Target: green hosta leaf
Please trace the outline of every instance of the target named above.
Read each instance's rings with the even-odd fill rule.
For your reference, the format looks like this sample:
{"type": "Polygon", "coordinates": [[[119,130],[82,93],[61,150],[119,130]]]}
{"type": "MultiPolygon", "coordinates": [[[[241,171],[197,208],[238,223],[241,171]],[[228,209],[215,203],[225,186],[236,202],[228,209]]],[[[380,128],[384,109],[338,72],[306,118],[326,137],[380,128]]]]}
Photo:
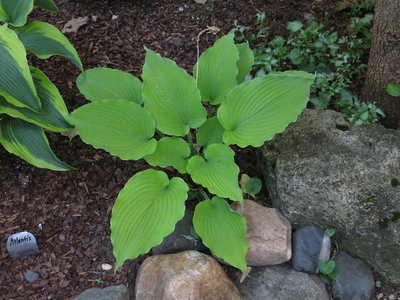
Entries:
{"type": "Polygon", "coordinates": [[[38,6],[48,11],[53,12],[58,12],[58,8],[54,1],[52,0],[34,0],[34,5],[38,6]]]}
{"type": "Polygon", "coordinates": [[[130,101],[140,105],[143,103],[142,96],[142,84],[140,80],[129,73],[118,70],[106,68],[96,68],[85,71],[77,77],[77,85],[81,93],[90,101],[97,101],[113,99],[118,99],[130,101]]]}
{"type": "Polygon", "coordinates": [[[36,167],[45,168],[57,171],[66,171],[72,169],[70,166],[60,161],[54,154],[49,146],[48,141],[44,133],[43,129],[35,125],[16,118],[4,117],[0,121],[0,142],[8,152],[12,153],[20,157],[36,167]]]}
{"type": "Polygon", "coordinates": [[[236,79],[237,83],[239,84],[243,82],[245,78],[250,72],[254,63],[254,56],[253,52],[250,48],[248,42],[240,44],[236,44],[237,47],[239,51],[239,60],[237,61],[237,65],[238,73],[236,79]]]}
{"type": "Polygon", "coordinates": [[[0,14],[3,15],[4,19],[8,22],[13,26],[18,27],[22,26],[26,23],[28,14],[32,11],[33,7],[34,0],[0,0],[0,14]]]}
{"type": "Polygon", "coordinates": [[[225,129],[221,126],[217,118],[218,117],[213,117],[209,119],[198,129],[196,138],[198,144],[203,146],[207,146],[211,144],[218,143],[222,143],[223,141],[222,137],[225,129]]]}
{"type": "Polygon", "coordinates": [[[49,130],[61,132],[73,129],[73,127],[66,118],[68,116],[68,112],[64,102],[57,88],[47,77],[43,72],[36,68],[30,67],[32,76],[37,92],[42,104],[42,112],[35,112],[29,109],[15,106],[6,101],[3,97],[0,96],[0,113],[4,113],[14,117],[20,118],[27,121],[49,130]]]}
{"type": "Polygon", "coordinates": [[[288,71],[284,72],[271,73],[265,76],[256,78],[250,81],[244,82],[229,93],[225,101],[220,107],[217,112],[218,120],[225,129],[223,139],[226,144],[236,144],[241,147],[245,147],[251,145],[255,147],[261,146],[266,140],[270,140],[275,134],[283,131],[289,123],[295,121],[297,117],[306,106],[309,98],[310,87],[314,79],[314,75],[299,71],[288,71]]]}
{"type": "Polygon", "coordinates": [[[318,263],[318,269],[320,273],[328,275],[329,274],[335,269],[336,264],[335,262],[331,260],[329,261],[325,261],[319,260],[318,263]]]}
{"type": "Polygon", "coordinates": [[[242,192],[238,185],[238,180],[239,168],[234,161],[234,151],[224,144],[211,144],[204,151],[204,159],[202,156],[196,155],[191,158],[188,163],[187,170],[194,182],[202,185],[207,188],[210,192],[219,196],[228,198],[232,200],[239,201],[243,201],[242,192]]]}
{"type": "Polygon", "coordinates": [[[28,24],[15,30],[17,31],[18,37],[22,42],[27,50],[31,51],[38,57],[42,59],[48,58],[54,55],[59,55],[68,59],[76,65],[82,71],[82,64],[76,50],[65,36],[54,26],[45,22],[33,21],[28,24]]]}
{"type": "Polygon", "coordinates": [[[146,48],[147,53],[142,75],[143,81],[143,97],[145,106],[152,114],[156,121],[156,128],[166,134],[178,136],[183,136],[187,134],[191,128],[196,128],[200,126],[205,122],[207,113],[201,102],[199,90],[196,88],[194,80],[186,71],[178,67],[175,62],[167,58],[163,58],[158,54],[146,48]]]}
{"type": "Polygon", "coordinates": [[[21,107],[26,107],[39,112],[41,107],[39,99],[37,95],[26,57],[26,52],[24,46],[14,31],[8,28],[6,24],[0,27],[0,95],[12,104],[21,107]]]}
{"type": "Polygon", "coordinates": [[[185,207],[184,203],[187,198],[188,186],[182,179],[176,177],[169,180],[167,175],[163,172],[150,169],[136,174],[127,182],[125,186],[120,192],[113,208],[111,220],[111,239],[116,260],[115,268],[118,268],[125,260],[137,257],[139,255],[147,252],[153,247],[161,243],[164,237],[173,232],[175,225],[184,215],[185,207]]]}
{"type": "Polygon", "coordinates": [[[239,59],[239,51],[234,42],[234,33],[232,32],[224,36],[215,42],[214,46],[208,49],[201,55],[197,64],[195,65],[193,73],[195,78],[197,78],[197,85],[200,90],[202,100],[211,102],[211,104],[218,104],[222,102],[229,91],[234,88],[237,84],[236,78],[238,74],[238,70],[236,64],[239,59]]]}
{"type": "Polygon", "coordinates": [[[218,197],[213,197],[213,199],[203,201],[196,206],[193,219],[193,222],[196,233],[201,237],[204,244],[213,251],[215,255],[244,272],[246,269],[246,255],[248,248],[248,244],[246,240],[246,222],[244,217],[231,209],[226,201],[218,197]]]}
{"type": "Polygon", "coordinates": [[[108,100],[91,103],[80,107],[71,114],[72,120],[78,133],[84,142],[90,144],[96,148],[101,148],[125,160],[131,159],[136,160],[141,158],[154,152],[157,142],[153,137],[155,130],[154,120],[148,112],[142,107],[135,103],[123,100],[108,100]]]}
{"type": "Polygon", "coordinates": [[[190,148],[187,142],[180,138],[170,137],[165,137],[157,142],[157,146],[155,151],[150,155],[143,158],[151,165],[163,167],[172,166],[176,169],[181,173],[187,173],[186,168],[188,159],[191,153],[190,148]]]}
{"type": "Polygon", "coordinates": [[[400,97],[400,84],[395,84],[389,83],[391,84],[388,84],[386,89],[389,95],[393,96],[394,97],[400,97]]]}

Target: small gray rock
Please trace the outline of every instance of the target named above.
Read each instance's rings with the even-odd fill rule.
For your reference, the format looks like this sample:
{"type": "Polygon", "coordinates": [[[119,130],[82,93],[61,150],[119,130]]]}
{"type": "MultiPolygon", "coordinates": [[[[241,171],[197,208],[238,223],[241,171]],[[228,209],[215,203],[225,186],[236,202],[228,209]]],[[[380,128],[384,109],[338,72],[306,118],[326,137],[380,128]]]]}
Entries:
{"type": "Polygon", "coordinates": [[[127,287],[123,285],[118,285],[120,286],[111,286],[104,288],[91,288],[86,290],[74,298],[72,299],[75,300],[129,300],[129,291],[127,287]]]}
{"type": "Polygon", "coordinates": [[[40,279],[40,275],[36,272],[29,270],[25,272],[24,276],[27,281],[32,282],[40,279]]]}
{"type": "Polygon", "coordinates": [[[318,276],[300,272],[298,272],[288,267],[278,266],[274,266],[272,267],[254,267],[247,278],[238,286],[240,291],[246,300],[296,300],[300,299],[315,300],[329,300],[330,298],[327,292],[325,284],[320,280],[318,276]]]}
{"type": "Polygon", "coordinates": [[[152,249],[152,255],[164,254],[168,254],[175,253],[188,250],[197,250],[197,251],[209,253],[208,248],[203,244],[201,240],[194,232],[192,220],[193,216],[193,211],[187,209],[183,218],[176,224],[174,232],[164,238],[161,244],[157,246],[152,249]]]}
{"type": "Polygon", "coordinates": [[[323,243],[325,234],[324,230],[317,227],[311,226],[307,226],[299,229],[294,232],[293,237],[293,244],[292,265],[295,270],[302,272],[308,272],[316,274],[317,272],[317,265],[319,259],[328,260],[331,248],[329,236],[326,240],[326,246],[322,248],[323,243]],[[320,253],[322,249],[325,253],[320,253]]]}
{"type": "Polygon", "coordinates": [[[352,257],[344,251],[340,251],[335,260],[340,267],[341,271],[338,279],[333,282],[332,291],[334,299],[341,300],[369,300],[372,298],[374,291],[374,284],[375,284],[372,272],[368,266],[361,260],[352,257]]]}

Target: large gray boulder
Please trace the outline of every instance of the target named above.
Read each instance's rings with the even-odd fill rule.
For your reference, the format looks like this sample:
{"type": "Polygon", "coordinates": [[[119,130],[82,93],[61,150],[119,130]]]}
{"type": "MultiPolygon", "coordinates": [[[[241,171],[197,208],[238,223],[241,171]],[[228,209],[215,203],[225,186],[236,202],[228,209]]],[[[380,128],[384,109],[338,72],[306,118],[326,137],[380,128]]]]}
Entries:
{"type": "Polygon", "coordinates": [[[285,132],[276,136],[273,140],[262,147],[259,153],[259,164],[263,171],[266,184],[275,208],[279,209],[291,222],[295,226],[315,225],[324,228],[335,228],[340,247],[353,255],[361,258],[394,284],[400,284],[400,259],[400,131],[386,129],[378,125],[367,125],[359,127],[353,127],[347,122],[342,114],[332,111],[305,110],[296,122],[288,126],[285,132]]]}

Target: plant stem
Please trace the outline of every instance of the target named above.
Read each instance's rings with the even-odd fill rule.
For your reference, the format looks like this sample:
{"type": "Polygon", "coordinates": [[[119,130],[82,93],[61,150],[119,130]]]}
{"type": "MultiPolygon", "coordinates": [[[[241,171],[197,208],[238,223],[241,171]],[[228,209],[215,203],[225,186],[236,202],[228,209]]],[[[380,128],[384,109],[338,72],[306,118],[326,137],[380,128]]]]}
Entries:
{"type": "Polygon", "coordinates": [[[205,199],[206,200],[210,200],[207,194],[201,186],[199,189],[199,191],[205,199]]]}
{"type": "Polygon", "coordinates": [[[194,149],[193,139],[192,135],[190,129],[187,135],[188,140],[191,153],[191,156],[196,154],[197,152],[195,148],[194,149]]]}

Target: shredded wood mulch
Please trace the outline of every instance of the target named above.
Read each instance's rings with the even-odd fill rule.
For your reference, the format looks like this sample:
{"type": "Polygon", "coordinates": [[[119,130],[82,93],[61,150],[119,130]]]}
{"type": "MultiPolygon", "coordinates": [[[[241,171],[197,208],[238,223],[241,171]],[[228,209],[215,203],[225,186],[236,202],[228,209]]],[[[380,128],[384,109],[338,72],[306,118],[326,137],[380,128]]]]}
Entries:
{"type": "MultiPolygon", "coordinates": [[[[146,256],[128,262],[116,272],[102,270],[101,265],[105,263],[113,265],[114,261],[110,239],[109,220],[113,203],[119,191],[131,176],[148,167],[144,161],[122,161],[101,150],[97,150],[85,144],[77,137],[71,141],[65,136],[49,133],[49,141],[56,154],[63,160],[77,169],[69,172],[55,172],[33,167],[0,148],[0,299],[70,299],[88,288],[121,284],[130,285],[132,292],[138,268],[146,256]],[[41,255],[11,260],[6,250],[6,241],[9,235],[24,230],[33,233],[37,239],[41,255]],[[40,274],[41,280],[28,282],[23,275],[28,269],[40,274]]],[[[88,22],[73,33],[66,33],[80,55],[85,68],[108,67],[122,69],[139,77],[144,59],[144,45],[173,60],[190,72],[196,60],[196,38],[200,31],[210,26],[216,26],[221,29],[219,35],[205,34],[201,37],[200,47],[202,51],[212,45],[216,38],[232,30],[235,19],[243,26],[254,26],[256,12],[267,12],[267,25],[271,27],[271,34],[284,34],[286,22],[296,20],[305,20],[305,14],[312,14],[317,20],[343,29],[346,25],[346,13],[341,13],[329,18],[325,17],[326,8],[334,1],[260,0],[210,0],[205,6],[192,0],[132,1],[93,0],[87,1],[57,0],[61,12],[54,14],[36,9],[30,18],[50,22],[60,29],[73,18],[88,17],[88,22]]],[[[75,79],[80,73],[72,64],[61,58],[57,57],[42,61],[30,56],[32,63],[41,68],[58,87],[65,100],[70,111],[86,103],[75,87],[75,79]]],[[[262,176],[256,168],[255,149],[239,149],[236,159],[242,170],[252,176],[262,176]]]]}

